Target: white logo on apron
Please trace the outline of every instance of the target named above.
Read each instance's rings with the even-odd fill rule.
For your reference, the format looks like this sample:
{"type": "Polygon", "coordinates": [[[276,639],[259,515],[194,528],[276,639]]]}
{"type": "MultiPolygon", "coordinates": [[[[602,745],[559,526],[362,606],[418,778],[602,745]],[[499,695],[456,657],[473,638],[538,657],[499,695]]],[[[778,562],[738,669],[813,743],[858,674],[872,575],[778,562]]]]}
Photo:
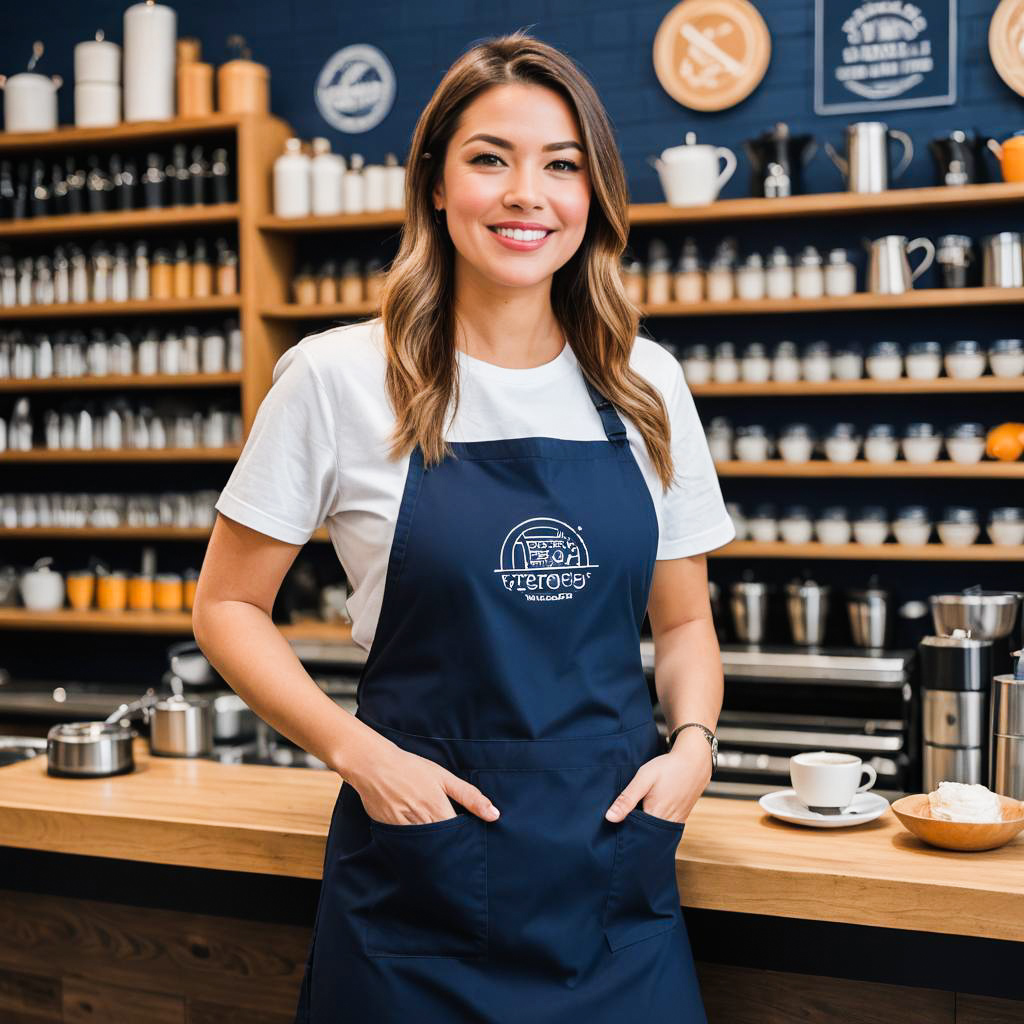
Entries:
{"type": "Polygon", "coordinates": [[[521,593],[527,601],[571,600],[575,592],[583,589],[598,563],[591,563],[588,549],[581,535],[582,527],[574,528],[559,520],[546,517],[535,517],[519,523],[506,535],[500,550],[498,574],[507,590],[521,593]]]}

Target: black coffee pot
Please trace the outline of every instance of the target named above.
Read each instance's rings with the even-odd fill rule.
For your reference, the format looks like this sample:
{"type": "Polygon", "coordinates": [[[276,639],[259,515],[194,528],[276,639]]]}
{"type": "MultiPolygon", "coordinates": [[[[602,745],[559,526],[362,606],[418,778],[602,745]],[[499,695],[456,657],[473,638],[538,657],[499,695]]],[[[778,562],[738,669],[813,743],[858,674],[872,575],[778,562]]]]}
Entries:
{"type": "Polygon", "coordinates": [[[744,149],[752,165],[751,188],[752,195],[771,198],[783,197],[803,192],[802,171],[817,152],[818,144],[814,137],[808,134],[791,134],[787,123],[779,122],[771,129],[743,143],[744,149]]]}
{"type": "Polygon", "coordinates": [[[928,146],[936,163],[939,184],[953,186],[983,182],[988,180],[987,169],[982,155],[985,144],[984,137],[958,129],[946,135],[932,139],[928,146]]]}

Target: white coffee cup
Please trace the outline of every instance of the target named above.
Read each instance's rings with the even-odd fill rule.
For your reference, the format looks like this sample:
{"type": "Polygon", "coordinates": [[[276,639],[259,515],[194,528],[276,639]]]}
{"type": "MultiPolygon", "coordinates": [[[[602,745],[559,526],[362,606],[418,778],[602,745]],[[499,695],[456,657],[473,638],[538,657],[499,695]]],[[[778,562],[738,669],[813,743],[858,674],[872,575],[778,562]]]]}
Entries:
{"type": "Polygon", "coordinates": [[[813,811],[822,808],[844,810],[852,803],[856,793],[868,790],[875,784],[877,777],[875,769],[855,755],[839,752],[821,750],[803,752],[790,758],[790,777],[798,800],[813,811]],[[860,784],[865,771],[869,777],[867,782],[860,784]]]}

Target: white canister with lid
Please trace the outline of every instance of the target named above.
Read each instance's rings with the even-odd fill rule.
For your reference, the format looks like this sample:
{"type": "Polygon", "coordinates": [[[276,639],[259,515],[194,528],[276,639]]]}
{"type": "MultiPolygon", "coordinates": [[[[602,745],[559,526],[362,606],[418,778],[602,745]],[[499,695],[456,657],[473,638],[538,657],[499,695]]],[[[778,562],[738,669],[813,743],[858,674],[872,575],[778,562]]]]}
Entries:
{"type": "Polygon", "coordinates": [[[375,164],[367,164],[363,170],[364,196],[364,207],[367,212],[381,212],[387,208],[387,175],[385,165],[375,164]]]}
{"type": "Polygon", "coordinates": [[[176,12],[170,7],[147,0],[142,3],[136,3],[125,10],[123,22],[124,57],[124,118],[126,122],[173,119],[175,112],[176,43],[177,20],[176,12]]]}
{"type": "Polygon", "coordinates": [[[322,136],[311,140],[313,155],[309,168],[311,180],[311,213],[316,216],[334,215],[343,212],[343,182],[346,165],[343,157],[331,152],[330,141],[322,136]]]}
{"type": "Polygon", "coordinates": [[[406,170],[405,166],[399,163],[397,156],[393,153],[388,153],[385,158],[386,178],[386,203],[388,209],[404,209],[405,201],[404,195],[405,189],[406,170]]]}
{"type": "Polygon", "coordinates": [[[824,269],[824,287],[826,295],[833,297],[840,297],[854,294],[856,290],[856,267],[849,261],[847,251],[840,248],[830,250],[827,263],[824,269]]]}
{"type": "Polygon", "coordinates": [[[76,82],[74,89],[75,123],[77,127],[106,127],[118,125],[121,120],[121,86],[116,83],[94,82],[76,82]]]}
{"type": "Polygon", "coordinates": [[[795,272],[795,292],[797,297],[802,298],[813,299],[822,297],[825,292],[824,274],[821,255],[814,246],[808,245],[800,252],[795,272]]]}
{"type": "Polygon", "coordinates": [[[118,45],[105,39],[103,31],[99,30],[93,39],[77,43],[74,49],[74,76],[76,85],[85,82],[96,83],[121,84],[121,50],[118,45]]]}
{"type": "Polygon", "coordinates": [[[56,131],[57,127],[57,91],[62,83],[59,76],[50,77],[30,71],[9,76],[3,83],[4,95],[4,130],[11,133],[56,131]]]}

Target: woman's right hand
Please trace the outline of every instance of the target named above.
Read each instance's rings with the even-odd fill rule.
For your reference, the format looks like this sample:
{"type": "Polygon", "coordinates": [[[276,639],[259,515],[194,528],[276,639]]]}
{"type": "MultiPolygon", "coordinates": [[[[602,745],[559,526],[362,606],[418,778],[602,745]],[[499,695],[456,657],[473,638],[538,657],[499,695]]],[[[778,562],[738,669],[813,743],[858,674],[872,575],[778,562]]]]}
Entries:
{"type": "Polygon", "coordinates": [[[445,820],[457,816],[449,796],[471,812],[488,821],[494,821],[500,812],[478,788],[435,762],[406,750],[392,743],[390,749],[376,753],[366,771],[350,771],[347,779],[357,791],[369,817],[381,823],[398,824],[423,824],[445,820]]]}

